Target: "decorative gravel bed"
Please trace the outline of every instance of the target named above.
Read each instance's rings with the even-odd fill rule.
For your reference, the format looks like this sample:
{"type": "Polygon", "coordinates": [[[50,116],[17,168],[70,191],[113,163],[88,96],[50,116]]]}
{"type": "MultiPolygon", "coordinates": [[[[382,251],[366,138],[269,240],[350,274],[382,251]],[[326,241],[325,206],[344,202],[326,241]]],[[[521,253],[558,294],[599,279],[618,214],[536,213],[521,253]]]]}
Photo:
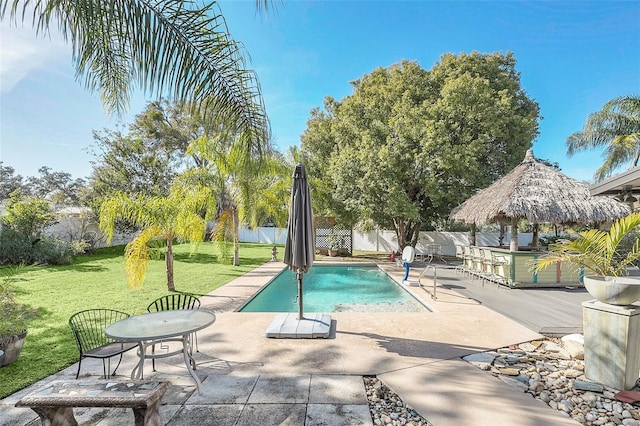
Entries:
{"type": "MultiPolygon", "coordinates": [[[[622,425],[629,426],[640,426],[640,410],[638,406],[617,400],[614,395],[621,391],[589,381],[584,374],[585,367],[580,355],[573,357],[562,339],[549,338],[473,355],[464,359],[516,388],[544,402],[549,406],[583,425],[606,426],[622,425]],[[485,355],[485,361],[478,360],[485,355]]],[[[637,385],[632,391],[638,391],[637,385]]]]}
{"type": "MultiPolygon", "coordinates": [[[[616,399],[615,395],[619,390],[589,381],[584,375],[584,360],[572,356],[565,348],[561,339],[549,338],[543,340],[535,341],[487,352],[470,355],[465,360],[517,389],[542,401],[552,408],[586,426],[640,426],[640,407],[616,399]]],[[[402,401],[402,399],[375,377],[365,377],[364,381],[372,419],[375,425],[394,426],[434,426],[402,401]]],[[[632,391],[640,391],[640,387],[636,386],[632,391]]]]}
{"type": "Polygon", "coordinates": [[[375,377],[364,377],[365,386],[369,407],[374,424],[378,426],[386,425],[397,426],[434,426],[421,416],[414,410],[403,402],[400,397],[392,391],[379,380],[375,377]]]}

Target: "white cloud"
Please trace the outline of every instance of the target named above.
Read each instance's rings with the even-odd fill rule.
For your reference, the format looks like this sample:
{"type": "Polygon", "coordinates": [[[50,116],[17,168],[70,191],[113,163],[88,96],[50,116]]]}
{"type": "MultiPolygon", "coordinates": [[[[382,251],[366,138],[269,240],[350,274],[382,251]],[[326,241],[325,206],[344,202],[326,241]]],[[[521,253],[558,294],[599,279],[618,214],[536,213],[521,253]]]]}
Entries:
{"type": "Polygon", "coordinates": [[[11,25],[6,21],[1,21],[0,26],[0,93],[7,93],[31,72],[43,68],[58,59],[63,58],[70,62],[69,54],[70,49],[58,35],[54,34],[49,37],[36,36],[36,30],[29,25],[11,25]]]}

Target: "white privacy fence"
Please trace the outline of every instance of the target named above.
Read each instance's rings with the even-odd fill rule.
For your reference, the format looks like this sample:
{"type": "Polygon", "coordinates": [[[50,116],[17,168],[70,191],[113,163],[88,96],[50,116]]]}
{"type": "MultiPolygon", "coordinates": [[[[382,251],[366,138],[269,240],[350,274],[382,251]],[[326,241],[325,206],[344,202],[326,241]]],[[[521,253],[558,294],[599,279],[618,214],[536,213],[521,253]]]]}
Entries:
{"type": "Polygon", "coordinates": [[[253,229],[239,228],[239,241],[242,242],[262,243],[271,244],[285,244],[287,228],[265,227],[258,227],[253,229]]]}
{"type": "MultiPolygon", "coordinates": [[[[397,239],[394,230],[375,230],[367,232],[362,232],[353,230],[353,250],[373,251],[390,253],[398,249],[397,239]]],[[[88,223],[83,219],[75,217],[63,218],[57,225],[47,230],[47,234],[54,235],[66,240],[80,239],[82,235],[95,235],[97,247],[106,245],[95,223],[88,223]]],[[[455,245],[468,245],[470,241],[470,232],[448,232],[422,231],[416,247],[418,252],[425,252],[428,244],[440,244],[442,255],[455,256],[455,245]]],[[[239,242],[245,242],[284,245],[286,240],[287,228],[265,227],[251,228],[239,228],[239,242]]],[[[476,237],[476,246],[497,246],[499,241],[499,232],[487,233],[477,232],[476,237]]],[[[133,235],[117,234],[110,245],[117,245],[127,243],[132,239],[133,235]]],[[[520,246],[525,246],[530,244],[532,240],[532,233],[518,233],[518,241],[520,246]]],[[[508,245],[510,240],[510,233],[506,232],[503,239],[503,244],[508,245]]],[[[540,234],[541,237],[549,234],[540,234]]]]}
{"type": "MultiPolygon", "coordinates": [[[[426,246],[430,244],[437,244],[441,246],[441,254],[455,256],[455,245],[470,245],[470,232],[453,232],[421,231],[420,236],[415,248],[419,252],[426,252],[426,246]]],[[[379,230],[365,233],[354,231],[354,250],[359,250],[383,252],[391,252],[398,249],[398,245],[395,231],[389,230],[379,230]]],[[[497,246],[499,239],[499,233],[484,233],[476,232],[476,245],[481,246],[497,246]]],[[[518,236],[518,242],[520,246],[525,246],[531,243],[532,239],[532,233],[520,233],[518,236]]],[[[508,244],[510,240],[510,233],[505,233],[503,240],[503,244],[508,244]]]]}
{"type": "MultiPolygon", "coordinates": [[[[397,239],[394,230],[376,230],[365,233],[353,230],[353,250],[384,252],[390,253],[398,249],[397,239]]],[[[439,244],[443,255],[455,256],[455,245],[470,245],[470,232],[447,232],[423,231],[416,246],[417,252],[426,251],[426,244],[439,244]]],[[[272,244],[285,244],[287,228],[259,227],[254,229],[240,229],[239,238],[240,242],[248,242],[272,244]]],[[[485,233],[477,232],[476,237],[476,246],[497,246],[499,241],[499,233],[485,233]]],[[[519,246],[526,246],[532,242],[532,233],[518,233],[518,240],[519,246]]],[[[503,243],[508,245],[510,240],[510,232],[504,234],[503,243]]]]}

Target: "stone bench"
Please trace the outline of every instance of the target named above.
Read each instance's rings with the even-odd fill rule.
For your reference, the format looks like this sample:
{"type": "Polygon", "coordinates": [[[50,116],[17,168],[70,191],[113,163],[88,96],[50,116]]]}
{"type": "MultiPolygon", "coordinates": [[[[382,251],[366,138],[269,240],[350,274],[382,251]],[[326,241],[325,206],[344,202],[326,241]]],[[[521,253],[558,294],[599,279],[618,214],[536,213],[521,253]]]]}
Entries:
{"type": "Polygon", "coordinates": [[[44,387],[29,394],[16,403],[16,407],[28,407],[34,410],[41,418],[43,426],[74,426],[78,424],[73,414],[73,407],[99,407],[132,408],[134,414],[136,426],[159,426],[164,424],[161,419],[158,410],[162,396],[170,386],[170,382],[162,381],[111,381],[107,380],[75,381],[61,381],[52,382],[44,387]]]}

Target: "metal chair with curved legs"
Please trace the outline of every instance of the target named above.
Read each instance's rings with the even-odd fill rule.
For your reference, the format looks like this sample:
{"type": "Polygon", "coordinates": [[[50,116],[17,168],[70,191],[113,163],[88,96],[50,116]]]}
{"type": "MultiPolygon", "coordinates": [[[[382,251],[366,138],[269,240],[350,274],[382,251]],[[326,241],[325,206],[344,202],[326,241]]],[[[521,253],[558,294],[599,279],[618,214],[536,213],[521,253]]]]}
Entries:
{"type": "MultiPolygon", "coordinates": [[[[201,303],[198,297],[194,295],[186,293],[171,293],[155,300],[148,305],[147,310],[149,312],[165,311],[170,310],[193,309],[200,309],[201,303]]],[[[195,342],[196,348],[196,352],[199,352],[197,338],[197,334],[193,332],[192,337],[195,342]]],[[[152,363],[153,371],[155,371],[155,359],[152,359],[152,363]]],[[[152,347],[152,353],[155,353],[155,344],[152,347]]],[[[191,354],[193,348],[190,346],[191,354]]]]}
{"type": "Polygon", "coordinates": [[[103,365],[103,377],[107,379],[107,371],[110,371],[110,361],[112,357],[120,355],[118,364],[110,375],[115,375],[116,371],[120,364],[123,353],[135,348],[139,345],[134,342],[123,342],[117,341],[106,336],[105,329],[108,325],[125,318],[131,316],[125,312],[109,309],[91,309],[74,313],[69,320],[69,325],[72,331],[79,350],[80,356],[76,378],[78,380],[83,358],[91,358],[102,359],[103,365]]]}

